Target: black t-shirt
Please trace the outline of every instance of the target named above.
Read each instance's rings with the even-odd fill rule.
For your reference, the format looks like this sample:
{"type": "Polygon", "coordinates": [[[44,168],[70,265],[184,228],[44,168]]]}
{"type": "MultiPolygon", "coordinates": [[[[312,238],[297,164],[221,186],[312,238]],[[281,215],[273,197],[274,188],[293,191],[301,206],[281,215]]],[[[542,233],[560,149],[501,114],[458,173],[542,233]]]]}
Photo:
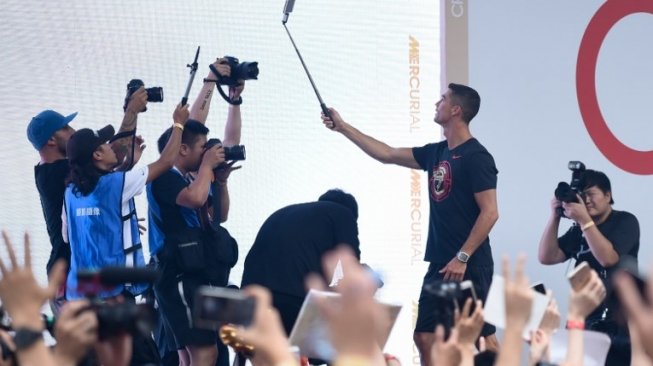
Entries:
{"type": "MultiPolygon", "coordinates": [[[[178,172],[174,170],[169,170],[156,179],[151,184],[152,194],[158,207],[157,216],[161,218],[162,222],[161,229],[164,235],[170,233],[175,232],[186,227],[200,227],[199,219],[196,210],[177,205],[176,200],[179,193],[189,185],[189,182],[178,172]]],[[[153,209],[152,204],[149,209],[153,209]]]]}
{"type": "MultiPolygon", "coordinates": [[[[446,141],[413,148],[413,156],[422,169],[428,172],[428,181],[430,201],[430,220],[428,238],[425,256],[425,261],[440,264],[445,264],[455,257],[468,237],[480,213],[480,209],[473,194],[491,189],[496,189],[498,172],[492,156],[474,137],[450,151],[446,141]]],[[[492,255],[489,238],[486,238],[469,259],[469,264],[479,266],[493,265],[492,255]]]]}
{"type": "MultiPolygon", "coordinates": [[[[637,218],[629,212],[623,211],[612,210],[607,219],[602,223],[597,225],[598,229],[605,238],[610,241],[614,249],[622,260],[626,256],[630,257],[636,261],[638,256],[640,231],[637,218]]],[[[597,272],[604,282],[608,291],[611,287],[611,278],[614,272],[615,267],[604,268],[593,255],[585,238],[581,229],[578,225],[573,225],[565,234],[558,239],[559,246],[567,258],[573,257],[576,261],[576,265],[585,261],[597,272]]],[[[600,306],[587,318],[592,318],[600,315],[603,311],[604,306],[600,306]]]]}
{"type": "Polygon", "coordinates": [[[242,285],[257,284],[265,286],[273,291],[303,298],[306,293],[304,283],[306,275],[313,273],[323,274],[321,260],[322,255],[342,243],[350,246],[357,257],[360,257],[357,222],[352,213],[347,207],[336,203],[319,201],[292,205],[282,208],[271,215],[264,223],[258,233],[254,243],[245,260],[242,285]]]}
{"type": "Polygon", "coordinates": [[[64,242],[62,235],[62,222],[61,218],[65,188],[65,184],[69,171],[69,164],[67,159],[62,159],[52,163],[47,163],[36,165],[34,169],[36,185],[39,193],[42,208],[52,249],[46,268],[48,273],[55,262],[59,259],[65,259],[69,264],[70,260],[70,248],[68,244],[64,242]]]}

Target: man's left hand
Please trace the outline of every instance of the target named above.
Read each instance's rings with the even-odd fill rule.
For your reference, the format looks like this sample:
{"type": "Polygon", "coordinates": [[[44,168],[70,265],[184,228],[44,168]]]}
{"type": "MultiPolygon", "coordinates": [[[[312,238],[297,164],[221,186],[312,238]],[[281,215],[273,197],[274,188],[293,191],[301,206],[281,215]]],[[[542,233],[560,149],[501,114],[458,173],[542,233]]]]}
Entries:
{"type": "Polygon", "coordinates": [[[467,267],[467,263],[464,263],[454,257],[446,266],[440,269],[439,273],[444,273],[444,277],[443,280],[447,281],[449,280],[454,281],[458,281],[458,282],[462,281],[467,267]]]}

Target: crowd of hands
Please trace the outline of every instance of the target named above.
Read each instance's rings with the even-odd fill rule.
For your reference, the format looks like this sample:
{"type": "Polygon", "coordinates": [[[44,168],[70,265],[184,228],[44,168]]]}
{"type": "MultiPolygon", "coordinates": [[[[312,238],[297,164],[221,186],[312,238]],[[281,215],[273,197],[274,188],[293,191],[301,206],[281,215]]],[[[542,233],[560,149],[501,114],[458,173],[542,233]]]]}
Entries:
{"type": "MultiPolygon", "coordinates": [[[[334,365],[386,365],[397,361],[387,361],[377,343],[378,330],[387,328],[389,320],[388,315],[374,298],[376,283],[368,271],[362,268],[349,248],[342,247],[324,255],[323,262],[325,273],[332,273],[340,260],[345,276],[338,284],[336,291],[342,296],[338,306],[327,306],[323,303],[318,304],[328,325],[330,340],[337,353],[334,365]]],[[[99,341],[97,319],[87,300],[68,302],[62,309],[54,328],[55,346],[50,348],[41,340],[24,349],[16,351],[16,360],[0,356],[0,366],[17,364],[24,365],[75,365],[94,349],[99,365],[128,365],[131,357],[131,335],[125,334],[99,341]]],[[[65,263],[60,262],[55,265],[46,287],[39,285],[31,269],[30,241],[28,234],[24,235],[24,264],[19,264],[14,247],[7,233],[2,232],[8,258],[0,258],[0,299],[5,310],[11,318],[14,328],[44,329],[41,308],[50,299],[54,297],[65,276],[65,263]]],[[[262,287],[252,286],[242,290],[256,299],[254,321],[249,327],[236,327],[239,339],[255,348],[250,360],[254,366],[291,366],[299,364],[283,329],[279,314],[272,305],[270,293],[262,287]]],[[[519,256],[513,272],[507,258],[503,258],[502,269],[504,279],[506,327],[500,349],[495,356],[495,366],[521,365],[522,334],[529,320],[534,294],[524,270],[526,261],[525,256],[519,256]]],[[[447,338],[441,325],[436,328],[430,360],[423,360],[423,364],[440,366],[457,365],[474,365],[476,355],[485,351],[484,340],[480,335],[485,320],[480,299],[472,312],[472,300],[468,299],[460,310],[456,311],[454,324],[447,338]]],[[[632,365],[653,365],[653,306],[646,298],[653,296],[653,281],[648,281],[647,295],[642,297],[629,276],[617,274],[614,284],[627,315],[632,343],[632,365]]],[[[574,322],[582,321],[600,305],[606,296],[605,287],[596,272],[592,272],[590,278],[583,287],[570,292],[566,319],[574,322]]],[[[548,360],[549,344],[553,333],[561,327],[562,317],[554,298],[550,295],[551,299],[539,328],[530,332],[529,349],[529,365],[548,360]]],[[[568,329],[568,343],[566,359],[561,365],[583,365],[583,329],[568,329]]],[[[305,280],[309,288],[323,290],[327,287],[321,277],[314,275],[305,280]]],[[[1,331],[0,336],[9,349],[15,351],[15,346],[9,332],[1,331]]]]}

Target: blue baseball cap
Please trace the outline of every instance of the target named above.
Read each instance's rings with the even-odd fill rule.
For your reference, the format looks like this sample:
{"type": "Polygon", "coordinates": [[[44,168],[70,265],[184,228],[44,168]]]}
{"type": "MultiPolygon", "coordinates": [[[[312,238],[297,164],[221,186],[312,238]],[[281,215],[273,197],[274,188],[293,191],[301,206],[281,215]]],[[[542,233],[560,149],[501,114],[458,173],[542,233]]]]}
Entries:
{"type": "Polygon", "coordinates": [[[32,118],[27,128],[27,137],[36,150],[40,150],[54,134],[58,130],[68,125],[76,116],[77,112],[67,116],[64,116],[57,112],[52,110],[45,110],[32,118]]]}

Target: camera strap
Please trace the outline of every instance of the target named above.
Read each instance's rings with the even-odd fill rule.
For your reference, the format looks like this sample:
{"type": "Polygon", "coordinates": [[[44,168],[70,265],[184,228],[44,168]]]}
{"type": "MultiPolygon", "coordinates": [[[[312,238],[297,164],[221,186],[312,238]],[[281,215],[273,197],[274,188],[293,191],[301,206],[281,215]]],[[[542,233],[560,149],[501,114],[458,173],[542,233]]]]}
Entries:
{"type": "Polygon", "coordinates": [[[126,171],[130,169],[131,169],[134,164],[135,142],[136,128],[132,129],[134,130],[128,131],[124,131],[117,134],[109,140],[109,144],[111,144],[117,140],[124,138],[131,137],[132,137],[131,152],[130,161],[126,169],[123,169],[126,171]]]}
{"type": "Polygon", "coordinates": [[[109,143],[112,143],[119,139],[128,137],[133,136],[135,136],[136,130],[134,129],[135,130],[128,131],[124,131],[114,135],[109,141],[109,143]]]}
{"type": "Polygon", "coordinates": [[[214,64],[210,64],[209,67],[211,71],[217,78],[217,80],[205,79],[203,80],[206,82],[215,82],[219,93],[225,101],[232,105],[241,105],[243,101],[241,96],[237,99],[239,100],[233,100],[228,96],[226,94],[222,88],[219,82],[220,78],[221,78],[219,73],[217,69],[212,65],[214,64]]]}

